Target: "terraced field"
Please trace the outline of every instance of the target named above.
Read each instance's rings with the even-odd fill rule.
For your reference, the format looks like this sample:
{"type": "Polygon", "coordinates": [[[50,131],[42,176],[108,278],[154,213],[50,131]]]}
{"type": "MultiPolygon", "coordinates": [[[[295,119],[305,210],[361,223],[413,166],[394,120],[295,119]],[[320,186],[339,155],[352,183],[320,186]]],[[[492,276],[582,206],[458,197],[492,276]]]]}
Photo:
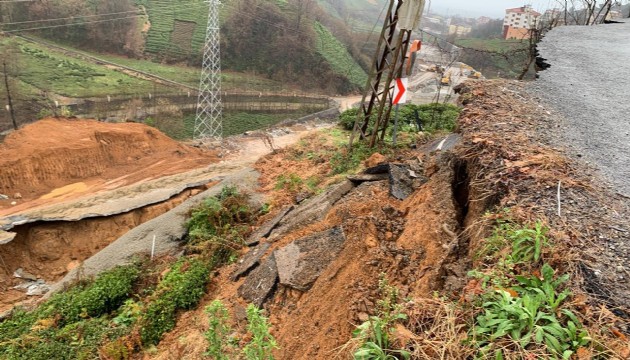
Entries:
{"type": "Polygon", "coordinates": [[[316,42],[317,46],[317,51],[328,61],[335,72],[348,78],[352,84],[360,87],[365,86],[367,79],[367,74],[352,57],[345,46],[324,26],[320,22],[315,22],[314,27],[318,37],[316,42]]]}
{"type": "Polygon", "coordinates": [[[148,31],[145,52],[153,54],[165,54],[169,56],[177,56],[186,57],[200,54],[204,44],[208,10],[208,5],[202,0],[180,0],[175,2],[168,0],[136,0],[137,5],[145,7],[149,15],[150,27],[148,31]]]}

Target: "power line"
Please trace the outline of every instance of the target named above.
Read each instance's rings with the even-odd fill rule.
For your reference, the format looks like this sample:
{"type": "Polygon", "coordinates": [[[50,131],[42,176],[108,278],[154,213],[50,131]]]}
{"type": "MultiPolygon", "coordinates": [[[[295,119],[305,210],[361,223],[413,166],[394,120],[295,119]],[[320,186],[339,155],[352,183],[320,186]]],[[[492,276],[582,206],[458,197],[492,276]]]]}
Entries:
{"type": "Polygon", "coordinates": [[[17,29],[4,31],[0,31],[0,33],[13,33],[18,32],[31,31],[49,29],[56,28],[73,26],[77,26],[89,24],[100,23],[136,18],[141,17],[147,15],[136,15],[134,16],[124,17],[112,19],[97,20],[93,21],[88,21],[79,23],[65,24],[47,26],[30,28],[22,29],[17,29]]]}
{"type": "Polygon", "coordinates": [[[83,18],[94,17],[125,14],[130,13],[138,13],[139,10],[132,10],[130,11],[120,12],[101,14],[83,15],[61,18],[44,19],[38,20],[33,20],[17,22],[7,23],[0,23],[1,26],[15,25],[31,23],[44,22],[51,22],[63,20],[70,20],[83,18]]]}

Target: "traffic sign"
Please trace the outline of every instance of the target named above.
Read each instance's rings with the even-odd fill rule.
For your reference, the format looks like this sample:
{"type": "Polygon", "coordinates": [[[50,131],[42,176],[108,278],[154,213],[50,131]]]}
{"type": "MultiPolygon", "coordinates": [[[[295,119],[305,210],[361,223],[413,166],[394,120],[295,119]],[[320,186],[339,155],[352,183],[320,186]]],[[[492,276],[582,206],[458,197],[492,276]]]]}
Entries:
{"type": "Polygon", "coordinates": [[[392,104],[395,105],[402,103],[406,103],[407,99],[407,89],[408,79],[406,78],[399,78],[395,80],[395,84],[394,91],[392,99],[393,99],[392,104]]]}

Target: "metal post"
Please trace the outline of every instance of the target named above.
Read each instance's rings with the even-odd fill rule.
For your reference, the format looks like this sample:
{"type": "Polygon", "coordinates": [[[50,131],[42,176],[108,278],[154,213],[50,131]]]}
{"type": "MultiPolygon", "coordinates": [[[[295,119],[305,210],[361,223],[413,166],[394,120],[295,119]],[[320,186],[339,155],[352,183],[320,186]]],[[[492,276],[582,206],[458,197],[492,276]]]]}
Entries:
{"type": "Polygon", "coordinates": [[[397,140],[398,119],[399,111],[399,104],[396,104],[395,109],[395,118],[393,131],[392,142],[394,147],[396,146],[397,140]]]}

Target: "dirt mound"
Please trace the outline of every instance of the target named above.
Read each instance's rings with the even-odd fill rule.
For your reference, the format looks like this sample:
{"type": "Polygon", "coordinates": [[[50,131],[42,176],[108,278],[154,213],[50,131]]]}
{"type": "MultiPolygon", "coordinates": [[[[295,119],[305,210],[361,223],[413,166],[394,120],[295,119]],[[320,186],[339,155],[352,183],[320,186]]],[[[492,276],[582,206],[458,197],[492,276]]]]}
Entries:
{"type": "Polygon", "coordinates": [[[164,176],[203,166],[218,159],[214,154],[181,144],[169,138],[155,129],[142,124],[132,123],[104,123],[93,120],[59,119],[45,119],[29,125],[9,135],[0,146],[0,192],[12,198],[0,204],[6,206],[11,201],[23,202],[43,196],[48,199],[68,196],[72,194],[98,190],[100,185],[106,189],[133,183],[141,180],[164,176]]]}

